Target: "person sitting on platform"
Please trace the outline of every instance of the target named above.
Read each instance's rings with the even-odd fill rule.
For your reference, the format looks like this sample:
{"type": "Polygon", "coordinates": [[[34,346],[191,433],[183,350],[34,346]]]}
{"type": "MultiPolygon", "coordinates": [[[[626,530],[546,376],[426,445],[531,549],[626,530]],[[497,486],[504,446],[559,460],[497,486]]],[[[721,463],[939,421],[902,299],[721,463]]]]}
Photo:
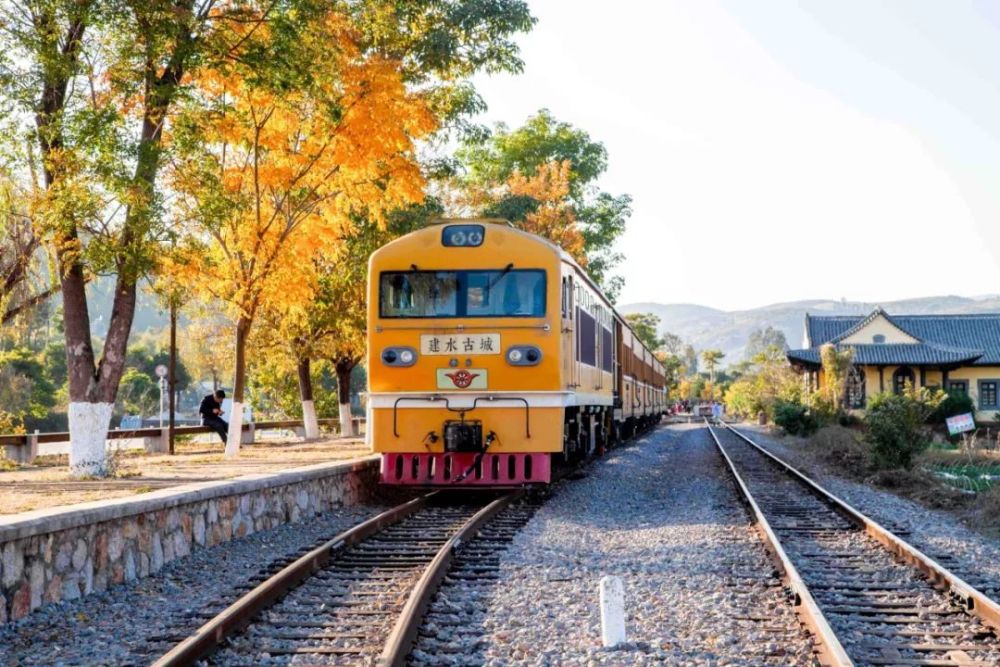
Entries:
{"type": "Polygon", "coordinates": [[[228,433],[228,423],[221,417],[222,413],[222,402],[225,397],[225,392],[219,389],[203,398],[199,411],[202,418],[202,424],[210,428],[218,434],[224,443],[226,442],[228,433]]]}

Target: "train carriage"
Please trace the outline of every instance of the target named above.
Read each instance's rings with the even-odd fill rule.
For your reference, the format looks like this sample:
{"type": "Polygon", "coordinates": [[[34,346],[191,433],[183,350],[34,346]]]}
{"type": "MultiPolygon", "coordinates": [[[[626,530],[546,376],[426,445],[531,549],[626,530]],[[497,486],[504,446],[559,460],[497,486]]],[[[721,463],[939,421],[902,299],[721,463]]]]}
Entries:
{"type": "Polygon", "coordinates": [[[373,450],[382,454],[381,481],[386,484],[430,486],[512,486],[548,483],[555,465],[594,454],[659,419],[665,402],[662,368],[573,259],[551,242],[496,221],[470,220],[433,225],[391,242],[372,255],[369,266],[368,364],[369,376],[369,437],[373,450]]]}

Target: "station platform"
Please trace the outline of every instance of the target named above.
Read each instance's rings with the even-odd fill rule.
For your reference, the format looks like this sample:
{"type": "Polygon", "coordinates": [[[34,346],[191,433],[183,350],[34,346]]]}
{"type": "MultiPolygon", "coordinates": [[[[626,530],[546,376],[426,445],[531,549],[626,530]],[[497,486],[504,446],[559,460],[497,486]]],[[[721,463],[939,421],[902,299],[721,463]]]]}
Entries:
{"type": "Polygon", "coordinates": [[[230,479],[242,476],[283,472],[316,464],[358,459],[370,455],[362,437],[330,438],[304,443],[296,440],[258,442],[243,446],[237,459],[224,459],[224,445],[220,442],[177,442],[175,455],[149,454],[139,450],[122,450],[115,453],[115,474],[111,477],[99,480],[70,480],[67,456],[39,456],[32,465],[20,466],[0,472],[0,518],[9,518],[20,513],[73,505],[86,502],[132,496],[195,483],[230,479]]]}

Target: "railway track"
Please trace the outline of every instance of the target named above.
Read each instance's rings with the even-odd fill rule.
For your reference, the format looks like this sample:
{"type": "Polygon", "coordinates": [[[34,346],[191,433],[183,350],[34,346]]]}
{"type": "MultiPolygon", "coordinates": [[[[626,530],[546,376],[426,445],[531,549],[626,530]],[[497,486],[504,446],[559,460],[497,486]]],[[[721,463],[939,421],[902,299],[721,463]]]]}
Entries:
{"type": "MultiPolygon", "coordinates": [[[[206,658],[209,663],[222,665],[301,664],[347,664],[402,665],[411,648],[430,600],[455,559],[461,564],[466,546],[474,546],[481,528],[487,536],[517,528],[506,517],[525,493],[519,491],[475,500],[465,493],[460,503],[436,491],[396,507],[345,532],[295,560],[251,590],[153,663],[159,667],[189,665],[206,658]]],[[[491,573],[458,568],[462,577],[491,573]]]]}
{"type": "Polygon", "coordinates": [[[1000,606],[978,590],[974,589],[947,568],[825,490],[733,428],[715,428],[707,427],[757,520],[757,524],[795,598],[796,610],[817,639],[821,663],[831,665],[924,665],[930,667],[964,667],[1000,665],[1000,606]]]}

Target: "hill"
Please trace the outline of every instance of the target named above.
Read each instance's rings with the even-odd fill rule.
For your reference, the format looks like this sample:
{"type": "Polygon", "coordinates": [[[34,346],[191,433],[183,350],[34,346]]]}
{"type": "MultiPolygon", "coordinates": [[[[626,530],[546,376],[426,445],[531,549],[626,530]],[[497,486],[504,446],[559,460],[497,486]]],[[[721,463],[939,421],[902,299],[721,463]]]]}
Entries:
{"type": "Polygon", "coordinates": [[[770,326],[783,331],[791,347],[797,347],[802,343],[804,335],[804,321],[806,313],[821,315],[867,314],[878,304],[892,314],[954,314],[979,312],[1000,313],[1000,294],[972,298],[950,295],[883,302],[860,302],[816,299],[774,304],[748,310],[726,311],[693,304],[663,304],[651,302],[626,304],[617,308],[622,313],[651,312],[661,318],[661,332],[670,332],[679,336],[698,350],[717,348],[726,353],[726,364],[741,360],[747,340],[753,331],[770,326]]]}

